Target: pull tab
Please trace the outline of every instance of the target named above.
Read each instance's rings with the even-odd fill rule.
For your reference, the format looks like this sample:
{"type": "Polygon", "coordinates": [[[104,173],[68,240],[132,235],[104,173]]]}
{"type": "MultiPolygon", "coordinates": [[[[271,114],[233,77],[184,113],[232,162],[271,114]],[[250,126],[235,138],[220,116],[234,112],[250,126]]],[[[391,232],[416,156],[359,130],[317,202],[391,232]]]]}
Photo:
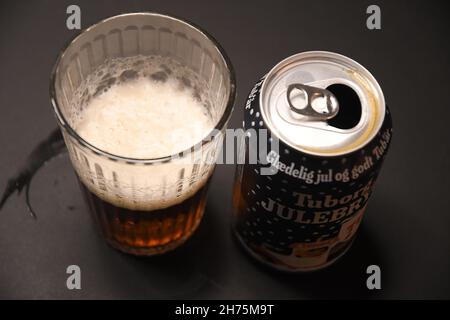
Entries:
{"type": "Polygon", "coordinates": [[[286,97],[291,110],[312,120],[326,120],[334,117],[339,112],[339,104],[335,96],[328,90],[305,85],[297,83],[289,85],[287,90],[286,97]],[[294,96],[294,91],[298,91],[298,94],[294,96]]]}

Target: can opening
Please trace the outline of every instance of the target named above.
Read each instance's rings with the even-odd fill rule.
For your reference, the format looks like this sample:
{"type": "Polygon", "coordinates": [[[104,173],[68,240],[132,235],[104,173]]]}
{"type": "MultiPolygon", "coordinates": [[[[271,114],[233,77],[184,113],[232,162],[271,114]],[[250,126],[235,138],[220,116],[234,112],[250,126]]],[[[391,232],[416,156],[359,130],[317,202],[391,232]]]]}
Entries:
{"type": "Polygon", "coordinates": [[[327,87],[326,89],[333,93],[337,100],[339,104],[339,110],[337,114],[332,118],[327,120],[327,123],[331,126],[341,129],[350,129],[354,127],[359,123],[362,113],[361,102],[359,98],[357,93],[350,87],[346,85],[342,84],[334,84],[327,87]]]}

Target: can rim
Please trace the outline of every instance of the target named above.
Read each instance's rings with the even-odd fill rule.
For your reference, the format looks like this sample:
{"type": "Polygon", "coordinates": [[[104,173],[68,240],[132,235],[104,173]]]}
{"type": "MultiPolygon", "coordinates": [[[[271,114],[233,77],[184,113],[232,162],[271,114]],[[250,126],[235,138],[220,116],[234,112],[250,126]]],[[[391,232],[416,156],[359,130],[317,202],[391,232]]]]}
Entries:
{"type": "Polygon", "coordinates": [[[325,59],[342,64],[356,70],[365,77],[374,88],[378,96],[379,114],[379,118],[369,134],[363,142],[352,148],[350,148],[333,152],[318,152],[310,149],[304,148],[289,141],[285,137],[277,136],[281,141],[291,147],[297,150],[313,156],[330,157],[334,157],[352,153],[364,147],[371,142],[381,128],[385,118],[386,106],[383,92],[375,77],[363,66],[354,60],[346,56],[333,52],[316,50],[314,51],[306,51],[289,56],[278,63],[266,74],[265,79],[261,87],[259,98],[259,102],[262,116],[266,124],[271,123],[268,119],[265,111],[266,109],[263,104],[263,99],[270,81],[278,72],[282,68],[291,63],[314,58],[321,59],[325,59]]]}

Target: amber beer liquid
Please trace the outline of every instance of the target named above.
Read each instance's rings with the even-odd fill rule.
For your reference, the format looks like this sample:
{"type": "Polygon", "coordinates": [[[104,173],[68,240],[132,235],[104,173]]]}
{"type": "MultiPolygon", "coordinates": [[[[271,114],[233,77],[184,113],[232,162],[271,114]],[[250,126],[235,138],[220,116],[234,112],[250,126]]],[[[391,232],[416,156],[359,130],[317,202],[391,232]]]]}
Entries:
{"type": "Polygon", "coordinates": [[[94,219],[108,243],[112,246],[118,249],[129,253],[142,254],[149,251],[160,253],[174,248],[191,236],[198,226],[202,218],[206,202],[207,189],[208,183],[207,183],[191,197],[178,204],[165,208],[150,211],[138,210],[133,210],[116,206],[100,198],[88,189],[80,181],[80,185],[85,200],[87,203],[94,219]]]}
{"type": "Polygon", "coordinates": [[[247,101],[244,116],[244,129],[268,130],[267,152],[260,155],[257,164],[249,164],[248,152],[260,144],[251,145],[248,139],[241,152],[245,152],[246,163],[237,166],[233,198],[234,207],[233,226],[237,237],[247,251],[260,261],[276,269],[292,272],[299,272],[317,270],[330,265],[346,252],[355,238],[371,193],[392,137],[392,121],[382,91],[375,79],[366,69],[351,59],[335,53],[317,51],[297,54],[282,61],[255,85],[247,101]],[[261,168],[270,168],[272,174],[262,174],[261,168]]]}
{"type": "Polygon", "coordinates": [[[83,193],[93,219],[107,242],[113,247],[127,253],[138,255],[160,254],[178,247],[192,235],[200,224],[204,211],[209,180],[214,170],[215,160],[220,151],[224,132],[233,108],[235,93],[234,75],[230,62],[218,43],[205,32],[185,21],[165,15],[145,12],[119,15],[104,20],[83,31],[60,53],[52,75],[51,90],[52,104],[83,193]]]}

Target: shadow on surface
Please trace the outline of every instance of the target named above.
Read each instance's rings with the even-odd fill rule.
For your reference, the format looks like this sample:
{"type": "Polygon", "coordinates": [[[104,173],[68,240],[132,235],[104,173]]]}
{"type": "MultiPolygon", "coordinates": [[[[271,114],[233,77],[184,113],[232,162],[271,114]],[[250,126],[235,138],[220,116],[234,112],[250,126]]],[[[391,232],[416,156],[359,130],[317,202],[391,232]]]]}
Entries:
{"type": "MultiPolygon", "coordinates": [[[[211,278],[217,278],[221,271],[221,251],[224,244],[222,238],[217,236],[220,226],[217,215],[212,212],[211,207],[207,205],[203,219],[191,238],[178,248],[162,255],[147,257],[141,257],[124,254],[110,247],[108,256],[115,255],[129,268],[133,270],[128,282],[124,281],[115,282],[121,287],[116,289],[124,290],[123,294],[127,296],[150,299],[179,299],[214,298],[223,288],[211,278]]],[[[110,269],[108,278],[113,279],[118,276],[117,270],[110,269]]],[[[98,242],[104,241],[99,235],[98,242]]]]}
{"type": "Polygon", "coordinates": [[[241,248],[241,252],[245,254],[252,262],[256,268],[265,273],[268,277],[295,292],[300,296],[312,299],[366,299],[375,298],[377,295],[376,291],[367,290],[366,283],[367,278],[366,267],[372,264],[384,265],[380,247],[373,240],[373,238],[367,228],[363,224],[358,232],[357,236],[352,246],[345,255],[331,266],[322,270],[298,274],[292,273],[286,273],[272,269],[249,256],[233,236],[234,242],[241,248]]]}

